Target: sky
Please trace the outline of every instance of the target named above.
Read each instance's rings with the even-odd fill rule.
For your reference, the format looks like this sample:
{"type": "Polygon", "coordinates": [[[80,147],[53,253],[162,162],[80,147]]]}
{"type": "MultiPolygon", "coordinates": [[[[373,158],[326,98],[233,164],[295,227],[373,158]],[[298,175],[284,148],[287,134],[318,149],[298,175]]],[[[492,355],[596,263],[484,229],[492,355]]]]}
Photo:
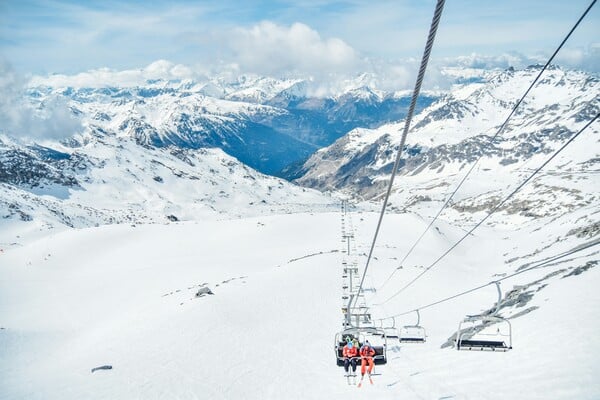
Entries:
{"type": "MultiPolygon", "coordinates": [[[[205,81],[209,76],[235,82],[243,73],[281,78],[310,78],[311,95],[322,96],[343,92],[348,83],[360,75],[362,84],[386,91],[409,90],[413,87],[436,2],[432,0],[333,0],[205,0],[201,1],[107,0],[0,0],[0,132],[35,132],[36,138],[53,138],[81,130],[81,125],[59,98],[46,108],[46,116],[33,113],[22,97],[30,86],[72,87],[139,86],[152,79],[205,81]]],[[[446,73],[449,67],[500,68],[521,68],[546,61],[593,0],[550,1],[546,0],[452,0],[446,2],[423,85],[424,89],[447,90],[455,79],[446,73]]],[[[595,5],[554,61],[563,67],[600,73],[600,6],[595,5]]]]}
{"type": "MultiPolygon", "coordinates": [[[[2,0],[0,4],[0,60],[21,75],[76,74],[92,70],[122,71],[149,67],[159,60],[169,61],[168,74],[185,77],[192,73],[225,70],[284,76],[296,73],[314,76],[354,73],[370,70],[391,73],[396,69],[418,64],[435,7],[434,0],[358,1],[293,0],[189,1],[128,1],[2,0]]],[[[501,67],[545,61],[591,2],[587,0],[555,1],[538,0],[453,0],[446,3],[432,55],[433,62],[477,66],[501,67]]],[[[561,65],[596,72],[600,70],[600,6],[595,5],[556,60],[561,65]]]]}

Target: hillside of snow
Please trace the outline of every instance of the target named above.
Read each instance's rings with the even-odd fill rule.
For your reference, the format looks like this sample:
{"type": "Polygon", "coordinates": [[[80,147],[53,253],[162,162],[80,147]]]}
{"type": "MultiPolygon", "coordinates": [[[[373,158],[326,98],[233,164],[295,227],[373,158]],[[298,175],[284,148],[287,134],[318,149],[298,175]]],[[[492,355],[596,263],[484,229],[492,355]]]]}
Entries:
{"type": "Polygon", "coordinates": [[[19,246],[23,242],[40,235],[46,235],[54,229],[80,228],[112,224],[170,223],[176,221],[233,218],[294,212],[316,208],[325,210],[335,208],[336,201],[316,191],[299,187],[281,179],[264,175],[252,169],[218,149],[191,149],[142,147],[133,140],[93,130],[82,136],[79,143],[69,146],[55,144],[52,148],[37,146],[24,146],[7,138],[0,139],[0,199],[0,248],[19,246]]]}
{"type": "MultiPolygon", "coordinates": [[[[440,201],[444,193],[451,192],[470,164],[481,156],[477,171],[469,178],[478,181],[475,192],[485,196],[463,205],[475,208],[497,194],[502,184],[518,181],[524,170],[532,169],[600,112],[600,80],[595,76],[581,72],[564,70],[555,67],[548,70],[526,98],[501,134],[492,140],[516,103],[539,72],[539,65],[523,70],[486,73],[486,81],[459,85],[447,95],[415,116],[406,143],[395,191],[406,193],[400,201],[403,207],[424,201],[440,201]]],[[[331,145],[316,152],[304,165],[298,183],[321,190],[342,190],[355,197],[365,199],[375,198],[384,192],[393,164],[404,123],[384,125],[377,129],[355,129],[331,145]]],[[[580,150],[573,151],[571,160],[554,165],[555,185],[578,203],[593,204],[598,186],[585,184],[594,174],[598,166],[598,127],[595,123],[572,145],[580,150]],[[577,190],[593,192],[580,195],[577,190]]]]}
{"type": "MultiPolygon", "coordinates": [[[[258,172],[224,150],[232,137],[247,151],[261,155],[236,128],[255,118],[287,118],[295,106],[312,128],[325,125],[309,110],[335,110],[336,116],[359,124],[356,99],[381,107],[386,94],[363,85],[348,88],[348,99],[332,103],[323,98],[303,98],[304,82],[255,78],[232,83],[150,82],[138,88],[58,88],[61,77],[45,88],[30,89],[34,112],[43,112],[53,97],[67,99],[72,113],[81,117],[83,132],[64,141],[33,144],[0,135],[0,399],[345,399],[349,398],[462,400],[569,399],[600,399],[598,330],[600,225],[597,121],[582,134],[520,192],[470,235],[464,235],[600,110],[598,78],[582,73],[551,68],[500,137],[489,141],[539,67],[487,73],[460,86],[416,115],[400,171],[358,303],[369,309],[374,326],[386,326],[388,333],[416,322],[416,308],[428,336],[425,344],[406,344],[390,337],[386,344],[387,364],[376,366],[372,384],[365,380],[359,389],[336,364],[333,339],[342,328],[350,285],[343,268],[353,264],[363,273],[402,124],[354,129],[289,174],[303,173],[298,185],[258,172]],[[512,323],[512,349],[507,352],[457,351],[454,346],[459,324],[467,315],[492,314],[498,300],[494,282],[502,284],[498,315],[512,323]],[[479,164],[432,228],[405,261],[401,261],[471,165],[482,154],[479,164]],[[340,211],[339,198],[350,197],[354,203],[340,211]],[[437,263],[437,258],[465,236],[464,241],[437,263]],[[191,143],[217,133],[212,138],[221,144],[191,143]]],[[[267,145],[279,146],[276,133],[267,145]]],[[[481,333],[495,335],[494,325],[481,333]]]]}
{"type": "MultiPolygon", "coordinates": [[[[387,341],[388,364],[376,366],[373,384],[348,385],[342,368],[335,365],[333,336],[342,328],[342,261],[355,260],[362,267],[378,215],[357,209],[346,215],[343,227],[340,212],[279,215],[230,220],[174,223],[167,225],[118,225],[72,230],[51,235],[0,254],[0,399],[225,398],[336,399],[348,398],[407,399],[597,399],[600,389],[596,375],[600,342],[596,340],[599,273],[597,246],[504,281],[502,315],[512,320],[514,348],[507,353],[459,352],[447,346],[462,317],[492,308],[497,298],[493,286],[421,311],[421,323],[427,330],[427,343],[418,345],[387,341]],[[354,233],[350,255],[341,239],[342,233],[354,233]],[[108,364],[111,370],[91,370],[108,364]]],[[[526,265],[571,250],[597,236],[598,231],[568,233],[560,243],[552,243],[547,234],[563,234],[571,219],[539,221],[518,227],[484,227],[434,271],[407,292],[384,305],[376,305],[415,274],[463,233],[462,229],[442,222],[383,292],[376,290],[397,267],[398,259],[425,224],[423,219],[413,214],[390,214],[386,219],[367,280],[365,298],[375,319],[418,307],[487,282],[526,265]]],[[[414,314],[396,320],[397,326],[415,323],[414,314]]]]}

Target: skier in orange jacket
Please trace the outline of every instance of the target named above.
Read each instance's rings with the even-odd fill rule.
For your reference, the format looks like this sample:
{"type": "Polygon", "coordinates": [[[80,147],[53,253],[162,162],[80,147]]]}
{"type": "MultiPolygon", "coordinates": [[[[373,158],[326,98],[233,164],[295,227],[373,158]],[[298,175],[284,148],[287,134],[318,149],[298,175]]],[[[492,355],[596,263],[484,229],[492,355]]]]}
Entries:
{"type": "Polygon", "coordinates": [[[357,363],[356,358],[358,354],[358,349],[350,339],[344,347],[343,346],[344,368],[347,375],[349,371],[349,366],[352,365],[352,370],[355,374],[357,363]]]}
{"type": "Polygon", "coordinates": [[[373,358],[375,355],[375,351],[368,341],[365,341],[364,345],[360,348],[361,364],[361,374],[363,377],[366,371],[367,362],[369,365],[367,373],[370,375],[374,367],[374,363],[373,358]]]}

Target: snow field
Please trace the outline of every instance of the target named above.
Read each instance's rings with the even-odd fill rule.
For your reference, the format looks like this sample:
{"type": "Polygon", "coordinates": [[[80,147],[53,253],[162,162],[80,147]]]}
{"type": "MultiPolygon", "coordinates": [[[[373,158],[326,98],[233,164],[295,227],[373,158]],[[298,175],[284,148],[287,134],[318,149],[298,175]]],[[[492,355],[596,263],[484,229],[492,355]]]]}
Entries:
{"type": "MultiPolygon", "coordinates": [[[[598,370],[599,343],[593,338],[598,325],[594,304],[598,305],[598,295],[593,289],[600,277],[596,268],[574,277],[555,278],[526,305],[540,308],[513,320],[514,349],[507,353],[460,352],[439,347],[451,337],[463,317],[493,307],[497,297],[493,286],[421,312],[421,322],[428,332],[428,342],[420,346],[388,342],[388,365],[376,366],[375,386],[365,383],[361,389],[346,384],[342,368],[335,366],[333,339],[343,320],[340,311],[342,249],[339,213],[310,214],[306,213],[230,220],[195,222],[161,225],[117,225],[61,232],[6,251],[0,258],[0,380],[0,399],[175,399],[345,399],[349,398],[392,399],[596,399],[600,392],[592,371],[598,370]],[[205,283],[215,294],[195,298],[199,286],[205,283]],[[90,368],[110,364],[113,370],[90,373],[90,368]]],[[[401,312],[492,280],[495,273],[512,272],[504,263],[508,249],[521,258],[542,245],[530,226],[518,231],[484,227],[472,240],[393,301],[371,308],[375,318],[401,312]]],[[[367,281],[377,289],[428,222],[410,214],[391,214],[386,217],[367,281]]],[[[400,288],[465,231],[440,221],[439,230],[428,233],[422,244],[380,294],[366,293],[370,306],[400,288]]],[[[351,213],[358,254],[367,251],[378,215],[374,213],[351,213]]],[[[517,284],[526,284],[556,269],[583,264],[580,260],[551,268],[529,272],[502,283],[503,294],[517,284]]],[[[564,242],[522,260],[526,262],[556,254],[568,247],[564,242]]],[[[397,320],[398,325],[415,323],[414,314],[397,320]]],[[[562,220],[546,227],[552,235],[559,231],[562,220]]],[[[366,257],[359,256],[360,269],[366,257]]]]}

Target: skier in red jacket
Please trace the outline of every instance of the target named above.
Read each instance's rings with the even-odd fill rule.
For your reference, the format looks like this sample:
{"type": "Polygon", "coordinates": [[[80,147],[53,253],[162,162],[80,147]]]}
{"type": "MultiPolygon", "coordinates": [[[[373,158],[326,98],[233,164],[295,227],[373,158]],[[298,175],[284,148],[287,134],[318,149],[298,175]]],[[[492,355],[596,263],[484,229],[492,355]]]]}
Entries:
{"type": "Polygon", "coordinates": [[[374,363],[373,358],[375,355],[375,351],[368,341],[365,341],[364,345],[360,348],[361,364],[361,374],[363,377],[366,372],[370,375],[374,367],[374,363]],[[366,370],[367,362],[369,366],[367,371],[366,370]]]}
{"type": "Polygon", "coordinates": [[[358,356],[358,349],[350,339],[347,344],[343,348],[344,368],[347,375],[349,371],[349,366],[352,365],[352,371],[355,373],[357,365],[356,357],[358,356]]]}

